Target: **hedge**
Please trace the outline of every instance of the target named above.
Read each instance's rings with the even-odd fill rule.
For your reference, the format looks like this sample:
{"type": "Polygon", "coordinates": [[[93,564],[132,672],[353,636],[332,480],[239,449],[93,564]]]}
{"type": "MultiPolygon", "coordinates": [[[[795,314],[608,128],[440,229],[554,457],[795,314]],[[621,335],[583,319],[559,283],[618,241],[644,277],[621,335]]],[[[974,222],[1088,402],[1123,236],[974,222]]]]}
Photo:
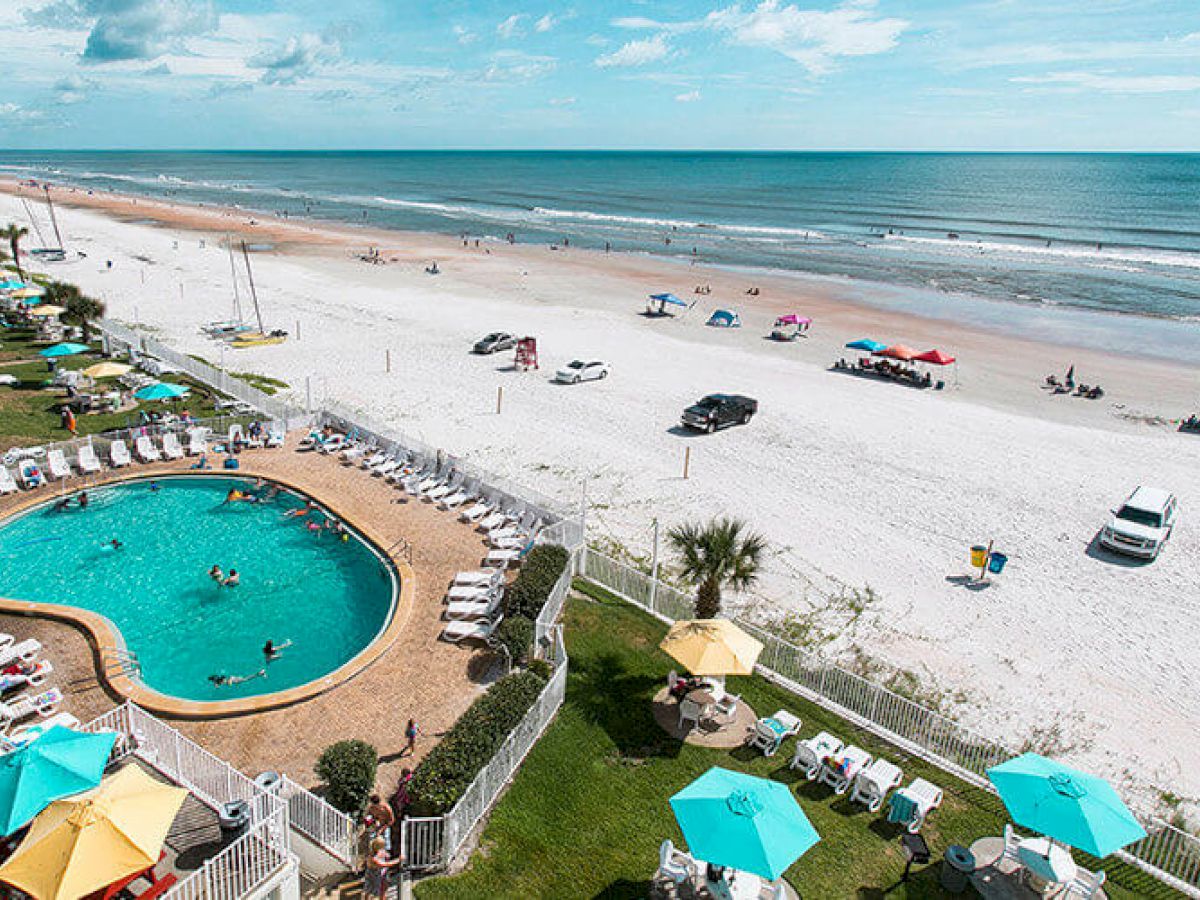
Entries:
{"type": "Polygon", "coordinates": [[[536,620],[555,585],[569,562],[570,554],[563,546],[549,544],[534,546],[522,563],[518,576],[506,590],[506,616],[520,615],[532,620],[536,620]]]}
{"type": "Polygon", "coordinates": [[[329,746],[323,751],[314,768],[316,774],[326,786],[325,798],[334,807],[350,815],[357,816],[364,810],[373,788],[378,762],[378,754],[374,747],[360,740],[343,740],[329,746]]]}
{"type": "Polygon", "coordinates": [[[519,666],[524,665],[532,655],[533,644],[536,632],[536,627],[533,621],[524,615],[515,614],[504,618],[497,629],[496,640],[507,648],[513,664],[519,666]]]}
{"type": "Polygon", "coordinates": [[[416,816],[438,816],[451,809],[540,696],[547,682],[537,673],[526,671],[507,676],[496,683],[474,702],[416,768],[408,790],[414,802],[409,813],[416,816]]]}

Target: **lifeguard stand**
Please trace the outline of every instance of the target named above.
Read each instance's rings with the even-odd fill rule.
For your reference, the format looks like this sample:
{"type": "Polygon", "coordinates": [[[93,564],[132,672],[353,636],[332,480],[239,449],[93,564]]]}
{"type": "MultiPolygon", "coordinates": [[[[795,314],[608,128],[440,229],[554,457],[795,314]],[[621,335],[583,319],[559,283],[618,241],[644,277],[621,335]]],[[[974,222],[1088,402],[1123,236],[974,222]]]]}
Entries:
{"type": "Polygon", "coordinates": [[[515,351],[514,367],[521,371],[539,368],[536,337],[527,336],[519,339],[515,351]]]}

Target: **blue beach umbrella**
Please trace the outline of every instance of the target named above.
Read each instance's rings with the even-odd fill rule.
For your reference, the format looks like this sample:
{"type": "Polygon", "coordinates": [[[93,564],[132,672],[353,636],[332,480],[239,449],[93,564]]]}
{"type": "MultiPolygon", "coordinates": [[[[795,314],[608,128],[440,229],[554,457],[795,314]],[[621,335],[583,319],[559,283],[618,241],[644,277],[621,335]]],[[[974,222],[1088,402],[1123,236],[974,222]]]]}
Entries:
{"type": "Polygon", "coordinates": [[[1073,769],[1034,753],[1027,753],[987,770],[987,775],[999,794],[1015,823],[1101,859],[1129,844],[1146,837],[1146,833],[1112,787],[1103,779],[1073,769]]]}
{"type": "Polygon", "coordinates": [[[0,290],[10,291],[11,290],[18,290],[27,287],[25,283],[21,281],[13,279],[6,279],[0,283],[0,290]]]}
{"type": "Polygon", "coordinates": [[[849,349],[860,350],[873,353],[886,349],[887,345],[875,341],[870,339],[859,339],[846,344],[845,347],[849,349]]]}
{"type": "Polygon", "coordinates": [[[820,837],[785,784],[714,767],[670,799],[670,804],[692,855],[711,864],[746,871],[772,881],[777,880],[792,863],[818,842],[820,837]]]}
{"type": "Polygon", "coordinates": [[[39,351],[39,355],[44,358],[54,358],[70,356],[89,351],[91,348],[86,345],[75,343],[67,342],[65,343],[60,343],[39,351]]]}
{"type": "Polygon", "coordinates": [[[60,726],[54,726],[25,747],[0,756],[0,832],[7,836],[25,825],[53,801],[92,789],[99,785],[117,736],[115,732],[82,733],[60,726]]]}
{"type": "Polygon", "coordinates": [[[143,388],[135,392],[134,396],[138,399],[146,400],[173,399],[180,397],[188,393],[189,388],[181,385],[165,382],[159,382],[143,388]]]}

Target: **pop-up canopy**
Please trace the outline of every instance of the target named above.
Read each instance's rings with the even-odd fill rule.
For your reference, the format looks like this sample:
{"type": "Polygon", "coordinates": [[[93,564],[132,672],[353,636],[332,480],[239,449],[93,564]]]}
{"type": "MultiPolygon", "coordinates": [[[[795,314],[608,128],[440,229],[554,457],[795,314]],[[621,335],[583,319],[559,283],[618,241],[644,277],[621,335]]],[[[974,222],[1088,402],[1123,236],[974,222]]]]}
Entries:
{"type": "Polygon", "coordinates": [[[661,293],[650,295],[649,299],[664,305],[674,305],[682,307],[688,307],[687,303],[672,293],[661,293]]]}
{"type": "Polygon", "coordinates": [[[812,321],[811,318],[799,316],[798,314],[792,313],[781,316],[776,319],[774,324],[776,327],[785,326],[793,326],[810,325],[812,321]]]}
{"type": "Polygon", "coordinates": [[[903,345],[893,345],[877,351],[873,351],[873,355],[905,361],[910,361],[917,357],[917,351],[903,345]]]}
{"type": "Polygon", "coordinates": [[[870,339],[859,339],[845,344],[847,349],[859,350],[873,353],[881,350],[886,349],[886,345],[870,339]]]}
{"type": "Polygon", "coordinates": [[[915,360],[942,366],[951,364],[955,362],[956,358],[945,353],[938,349],[931,349],[912,358],[915,360]]]}

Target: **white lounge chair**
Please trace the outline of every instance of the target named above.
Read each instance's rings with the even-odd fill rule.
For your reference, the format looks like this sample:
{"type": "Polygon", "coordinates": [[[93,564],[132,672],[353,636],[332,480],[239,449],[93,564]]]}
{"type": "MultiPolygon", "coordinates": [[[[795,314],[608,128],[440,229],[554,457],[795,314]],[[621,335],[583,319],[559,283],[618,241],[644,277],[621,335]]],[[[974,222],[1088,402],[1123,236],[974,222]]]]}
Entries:
{"type": "Polygon", "coordinates": [[[492,549],[485,558],[484,565],[498,567],[506,567],[520,560],[525,556],[525,549],[492,549]]]}
{"type": "Polygon", "coordinates": [[[29,686],[37,687],[42,685],[53,672],[53,667],[50,661],[43,659],[29,664],[29,671],[19,672],[8,674],[0,674],[0,694],[13,690],[29,686]]]}
{"type": "Polygon", "coordinates": [[[454,585],[447,591],[446,598],[447,602],[462,601],[478,601],[502,592],[498,585],[493,583],[465,585],[454,585]]]}
{"type": "Polygon", "coordinates": [[[899,767],[884,759],[875,759],[854,778],[850,799],[863,804],[872,812],[877,812],[881,807],[888,793],[902,783],[903,774],[899,767]]]}
{"type": "Polygon", "coordinates": [[[28,746],[52,728],[59,727],[74,729],[81,725],[80,719],[68,713],[58,713],[34,723],[14,729],[8,734],[0,737],[0,751],[9,752],[28,746]]]}
{"type": "Polygon", "coordinates": [[[206,453],[208,449],[207,436],[207,430],[202,428],[193,428],[188,431],[186,453],[190,456],[200,455],[206,453]]]}
{"type": "Polygon", "coordinates": [[[185,455],[184,450],[180,443],[177,435],[171,431],[162,436],[162,452],[164,457],[169,460],[174,460],[181,459],[185,455]]]}
{"type": "Polygon", "coordinates": [[[15,644],[15,639],[12,634],[0,633],[0,650],[7,648],[15,644]]]}
{"type": "Polygon", "coordinates": [[[90,444],[86,444],[79,449],[77,456],[77,463],[80,470],[84,475],[98,473],[102,467],[100,462],[96,455],[94,446],[90,444]]]}
{"type": "Polygon", "coordinates": [[[495,630],[503,620],[503,615],[491,620],[479,620],[475,621],[457,620],[449,622],[443,631],[442,636],[445,640],[455,643],[470,640],[476,640],[486,642],[491,638],[495,630]]]}
{"type": "Polygon", "coordinates": [[[452,475],[450,478],[438,486],[426,492],[424,496],[427,501],[432,502],[436,502],[444,497],[448,496],[457,491],[463,480],[463,476],[459,475],[452,475]]]}
{"type": "Polygon", "coordinates": [[[26,489],[33,489],[46,485],[45,471],[37,461],[27,459],[18,463],[18,475],[21,485],[26,489]]]}
{"type": "Polygon", "coordinates": [[[782,709],[776,711],[772,716],[760,718],[756,723],[747,739],[748,745],[762,750],[765,756],[773,756],[788,737],[798,734],[802,721],[792,713],[782,709]]]}
{"type": "Polygon", "coordinates": [[[132,461],[128,448],[123,440],[117,439],[112,441],[110,448],[110,463],[113,468],[120,468],[130,465],[132,461]]]}
{"type": "Polygon", "coordinates": [[[511,525],[513,520],[509,513],[503,511],[497,510],[479,520],[477,528],[482,531],[489,532],[498,528],[506,527],[511,525]]]}
{"type": "Polygon", "coordinates": [[[64,480],[72,475],[70,467],[65,458],[63,451],[58,448],[48,451],[46,462],[48,471],[51,478],[57,481],[64,480]]]}
{"type": "Polygon", "coordinates": [[[465,522],[478,522],[493,512],[495,508],[495,503],[486,499],[482,499],[471,507],[460,513],[459,518],[465,522]]]}
{"type": "Polygon", "coordinates": [[[391,457],[392,453],[386,450],[379,450],[369,456],[359,459],[360,466],[365,469],[370,469],[385,462],[391,457]]]}
{"type": "Polygon", "coordinates": [[[134,451],[139,460],[144,463],[156,462],[162,459],[161,453],[148,435],[141,435],[135,439],[134,451]]]}
{"type": "Polygon", "coordinates": [[[38,639],[30,638],[20,642],[10,644],[0,648],[0,670],[6,667],[18,661],[29,663],[35,661],[43,648],[38,639]]]}
{"type": "Polygon", "coordinates": [[[839,753],[843,750],[844,744],[841,740],[827,732],[822,731],[814,737],[798,742],[790,766],[794,769],[799,769],[808,781],[815,781],[819,775],[822,764],[828,756],[839,753]]]}
{"type": "Polygon", "coordinates": [[[375,449],[374,445],[366,442],[355,442],[342,448],[341,455],[342,463],[348,466],[359,462],[369,454],[373,453],[375,449]]]}
{"type": "Polygon", "coordinates": [[[5,467],[0,467],[0,495],[12,494],[18,491],[17,483],[13,479],[11,474],[5,467]]]}
{"type": "Polygon", "coordinates": [[[370,470],[373,476],[382,477],[387,475],[404,464],[404,459],[402,455],[396,455],[390,457],[378,465],[371,468],[370,470]]]}
{"type": "Polygon", "coordinates": [[[454,580],[454,585],[466,585],[470,586],[493,585],[502,583],[504,579],[504,573],[502,569],[481,569],[470,571],[465,571],[457,573],[454,580]]]}
{"type": "Polygon", "coordinates": [[[889,801],[888,821],[904,825],[910,833],[917,833],[930,813],[942,804],[943,790],[925,779],[916,778],[911,784],[896,791],[889,801]]]}
{"type": "Polygon", "coordinates": [[[286,440],[286,430],[282,423],[273,423],[269,427],[265,441],[265,448],[279,448],[283,446],[286,440]]]}
{"type": "Polygon", "coordinates": [[[670,839],[665,839],[660,846],[660,863],[656,875],[656,880],[671,881],[676,887],[677,891],[685,884],[690,884],[695,878],[697,874],[697,865],[695,860],[691,855],[676,849],[670,839]]]}
{"type": "Polygon", "coordinates": [[[346,444],[347,438],[345,434],[339,433],[335,433],[317,443],[317,448],[322,454],[327,454],[340,452],[346,444]]]}
{"type": "Polygon", "coordinates": [[[1077,867],[1077,873],[1075,878],[1068,888],[1066,896],[1073,897],[1078,897],[1088,900],[1100,896],[1102,887],[1106,880],[1106,873],[1102,870],[1092,873],[1077,867]]]}
{"type": "Polygon", "coordinates": [[[845,794],[859,773],[872,762],[872,756],[862,748],[852,745],[845,748],[838,754],[832,755],[823,762],[818,777],[819,781],[828,785],[839,795],[845,794]]]}
{"type": "Polygon", "coordinates": [[[488,619],[500,609],[501,595],[493,594],[484,599],[475,601],[457,601],[449,603],[446,609],[446,617],[451,620],[462,619],[488,619]]]}
{"type": "Polygon", "coordinates": [[[434,466],[428,463],[418,468],[414,468],[398,482],[401,488],[411,495],[418,495],[421,489],[421,485],[429,478],[434,466]]]}
{"type": "Polygon", "coordinates": [[[438,504],[440,508],[448,510],[457,508],[465,503],[475,499],[477,495],[474,492],[461,487],[457,492],[451,494],[441,500],[438,504]]]}
{"type": "Polygon", "coordinates": [[[64,697],[57,688],[50,688],[38,694],[19,698],[9,703],[0,702],[0,721],[15,722],[36,715],[44,718],[56,713],[64,697]]]}

